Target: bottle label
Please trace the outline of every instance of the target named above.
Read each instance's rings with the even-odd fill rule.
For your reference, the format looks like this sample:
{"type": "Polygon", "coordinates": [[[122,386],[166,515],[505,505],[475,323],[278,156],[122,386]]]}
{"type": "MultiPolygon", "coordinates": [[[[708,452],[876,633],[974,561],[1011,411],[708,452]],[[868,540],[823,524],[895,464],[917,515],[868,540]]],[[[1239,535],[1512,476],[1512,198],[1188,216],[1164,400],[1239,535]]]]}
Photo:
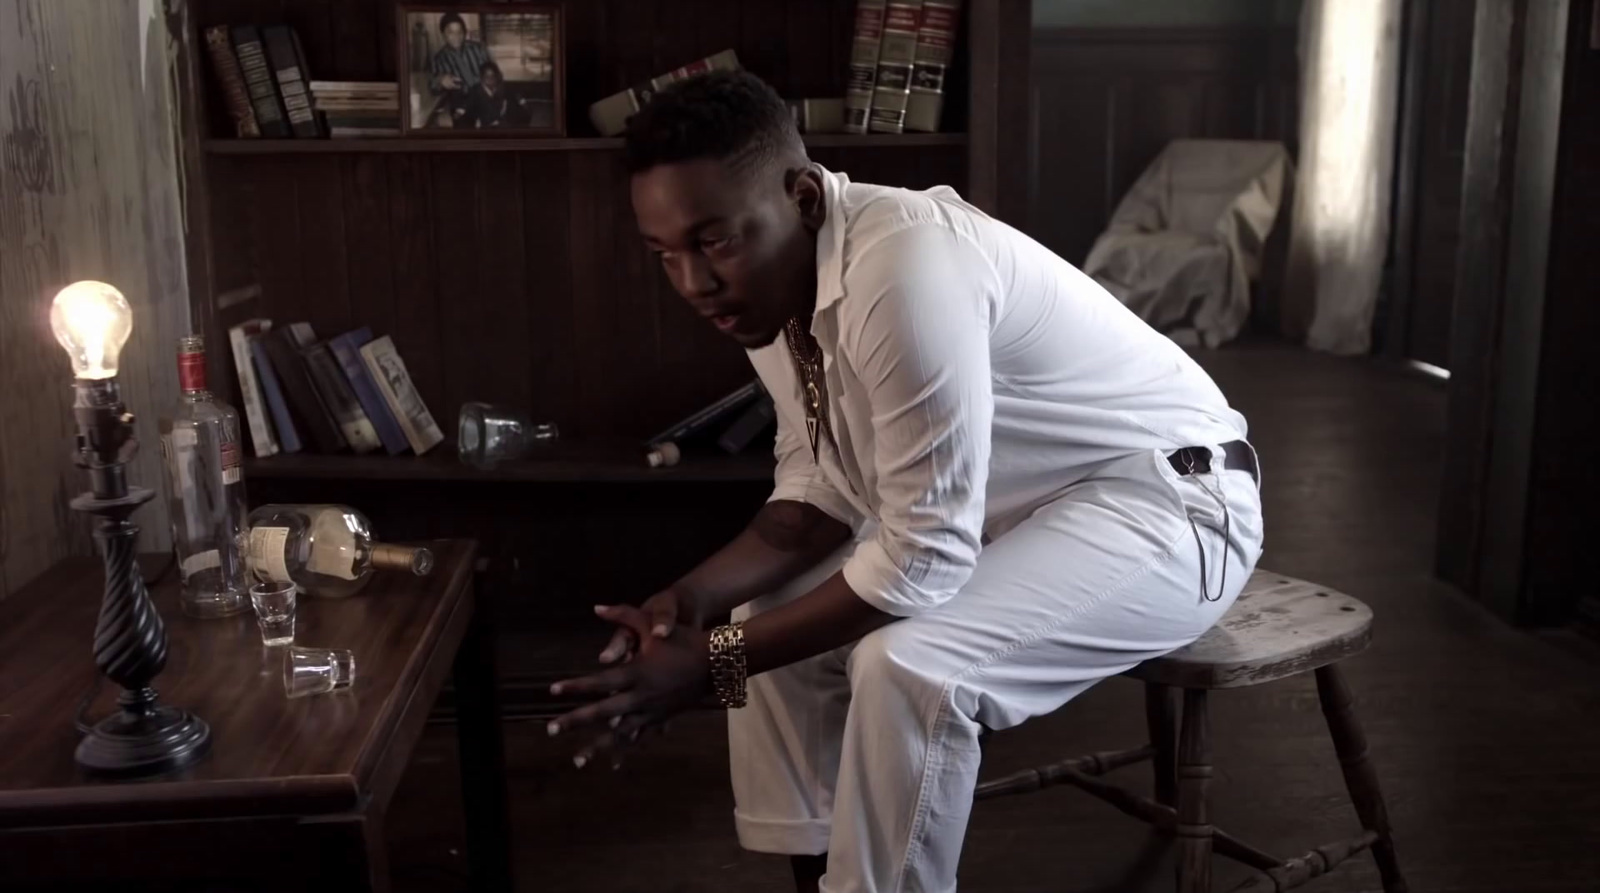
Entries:
{"type": "Polygon", "coordinates": [[[242,479],[242,468],[241,451],[238,442],[226,441],[220,444],[220,461],[223,484],[228,485],[239,483],[242,479]]]}
{"type": "Polygon", "coordinates": [[[255,527],[250,530],[248,541],[248,559],[250,566],[257,575],[273,581],[292,582],[287,565],[286,545],[290,529],[282,527],[255,527]]]}
{"type": "Polygon", "coordinates": [[[355,537],[341,510],[336,507],[323,507],[313,515],[311,526],[311,533],[313,545],[307,558],[306,570],[319,574],[345,580],[357,580],[361,575],[356,565],[357,545],[355,537]]]}
{"type": "Polygon", "coordinates": [[[180,388],[185,391],[207,390],[205,367],[205,354],[201,352],[179,352],[178,357],[178,368],[180,388]]]}
{"type": "Polygon", "coordinates": [[[320,543],[310,551],[307,562],[307,570],[327,576],[345,580],[356,580],[360,576],[356,571],[354,555],[351,550],[320,543]]]}
{"type": "Polygon", "coordinates": [[[198,434],[191,428],[173,428],[162,440],[163,451],[167,459],[173,496],[181,503],[181,515],[175,514],[171,519],[175,534],[180,530],[187,539],[194,540],[205,537],[210,530],[212,516],[207,508],[206,489],[200,485],[200,476],[204,468],[199,452],[198,434]]]}
{"type": "Polygon", "coordinates": [[[195,574],[221,566],[221,558],[219,550],[211,549],[190,556],[182,560],[180,564],[180,575],[183,580],[187,580],[195,574]]]}

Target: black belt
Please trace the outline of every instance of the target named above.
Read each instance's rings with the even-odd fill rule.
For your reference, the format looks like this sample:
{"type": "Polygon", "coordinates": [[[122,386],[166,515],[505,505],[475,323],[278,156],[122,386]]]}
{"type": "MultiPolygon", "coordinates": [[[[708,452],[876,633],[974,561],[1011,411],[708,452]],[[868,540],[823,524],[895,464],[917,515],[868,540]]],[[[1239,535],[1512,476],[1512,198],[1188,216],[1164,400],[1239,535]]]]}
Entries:
{"type": "MultiPolygon", "coordinates": [[[[1211,473],[1213,457],[1210,449],[1203,447],[1184,447],[1168,455],[1169,464],[1181,475],[1211,473]]],[[[1259,483],[1260,473],[1254,449],[1246,441],[1233,441],[1220,445],[1223,455],[1223,469],[1248,471],[1259,483]]]]}

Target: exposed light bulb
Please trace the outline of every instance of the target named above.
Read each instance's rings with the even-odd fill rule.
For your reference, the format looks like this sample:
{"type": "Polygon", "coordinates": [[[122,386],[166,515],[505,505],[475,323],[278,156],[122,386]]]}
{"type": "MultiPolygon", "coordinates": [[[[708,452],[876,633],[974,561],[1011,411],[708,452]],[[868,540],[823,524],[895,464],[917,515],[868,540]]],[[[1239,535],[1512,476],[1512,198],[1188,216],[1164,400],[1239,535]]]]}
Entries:
{"type": "Polygon", "coordinates": [[[127,300],[114,286],[98,281],[86,280],[74,283],[61,290],[54,299],[50,316],[51,328],[57,340],[68,353],[76,377],[82,379],[106,379],[117,375],[119,354],[131,334],[132,312],[127,300]]]}

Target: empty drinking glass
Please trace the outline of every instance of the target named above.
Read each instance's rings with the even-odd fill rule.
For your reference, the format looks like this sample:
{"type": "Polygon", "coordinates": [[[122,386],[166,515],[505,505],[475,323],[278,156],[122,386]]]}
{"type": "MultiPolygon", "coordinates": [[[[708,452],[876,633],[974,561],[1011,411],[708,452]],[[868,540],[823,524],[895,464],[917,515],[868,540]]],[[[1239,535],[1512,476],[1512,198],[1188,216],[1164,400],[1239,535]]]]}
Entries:
{"type": "Polygon", "coordinates": [[[296,586],[290,581],[268,581],[252,585],[249,592],[264,644],[269,647],[293,643],[295,626],[296,586]]]}
{"type": "Polygon", "coordinates": [[[463,404],[459,415],[457,445],[460,458],[464,463],[480,467],[488,467],[500,462],[523,457],[538,445],[558,439],[559,435],[556,425],[549,423],[536,423],[525,413],[504,407],[477,402],[463,404]]]}
{"type": "Polygon", "coordinates": [[[284,684],[288,698],[296,698],[348,688],[352,685],[355,673],[355,661],[352,653],[344,650],[291,646],[285,655],[284,672],[284,684]]]}

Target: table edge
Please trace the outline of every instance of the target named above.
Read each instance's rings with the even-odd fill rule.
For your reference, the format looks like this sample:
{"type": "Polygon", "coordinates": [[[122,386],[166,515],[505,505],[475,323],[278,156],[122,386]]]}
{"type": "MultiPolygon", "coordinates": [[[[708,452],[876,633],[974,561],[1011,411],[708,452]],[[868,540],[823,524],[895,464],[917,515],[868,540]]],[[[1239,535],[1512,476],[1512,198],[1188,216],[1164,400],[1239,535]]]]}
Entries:
{"type": "MultiPolygon", "coordinates": [[[[373,726],[358,752],[353,779],[359,792],[370,794],[373,779],[391,753],[393,740],[419,694],[416,689],[427,667],[440,656],[441,647],[454,626],[461,626],[456,639],[465,632],[465,624],[457,622],[465,607],[467,615],[476,607],[472,603],[472,584],[479,544],[473,538],[455,538],[446,541],[462,544],[465,552],[436,607],[430,626],[437,632],[431,641],[421,642],[412,652],[396,684],[396,692],[407,692],[373,726]]],[[[422,710],[429,710],[438,694],[437,689],[422,710]]],[[[445,659],[453,661],[454,649],[445,659]]]]}
{"type": "Polygon", "coordinates": [[[0,830],[52,826],[74,826],[129,821],[208,819],[275,814],[330,814],[354,810],[362,804],[355,777],[341,774],[260,779],[233,779],[209,781],[180,780],[0,791],[0,830]],[[137,787],[138,798],[126,796],[137,787]],[[260,809],[266,803],[273,808],[260,809]]]}

